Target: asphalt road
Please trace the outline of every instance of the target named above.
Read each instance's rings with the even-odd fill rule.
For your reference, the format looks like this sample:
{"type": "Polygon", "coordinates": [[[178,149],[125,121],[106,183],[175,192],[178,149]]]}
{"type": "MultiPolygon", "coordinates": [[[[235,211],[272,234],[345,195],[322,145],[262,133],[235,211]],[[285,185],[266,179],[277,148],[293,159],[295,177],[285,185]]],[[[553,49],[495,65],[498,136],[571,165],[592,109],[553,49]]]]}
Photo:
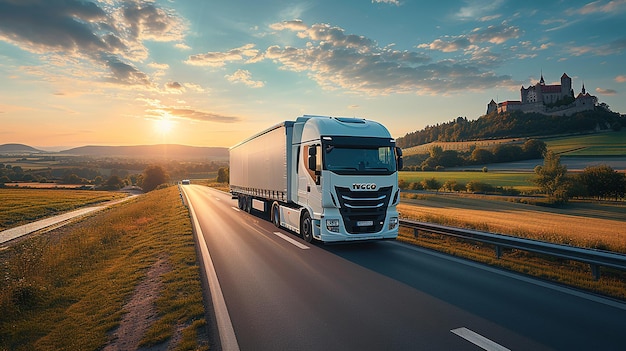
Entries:
{"type": "Polygon", "coordinates": [[[332,246],[307,244],[293,233],[275,228],[270,222],[238,210],[230,195],[198,185],[184,185],[194,209],[219,280],[237,342],[240,350],[582,350],[622,350],[626,348],[626,304],[595,296],[392,241],[332,246]]]}

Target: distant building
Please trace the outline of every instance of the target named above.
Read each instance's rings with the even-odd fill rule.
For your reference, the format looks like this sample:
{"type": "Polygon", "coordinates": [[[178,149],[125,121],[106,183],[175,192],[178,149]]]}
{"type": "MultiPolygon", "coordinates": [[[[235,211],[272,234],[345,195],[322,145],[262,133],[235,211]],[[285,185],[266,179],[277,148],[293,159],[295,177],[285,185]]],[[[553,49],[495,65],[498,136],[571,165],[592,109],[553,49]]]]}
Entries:
{"type": "Polygon", "coordinates": [[[589,110],[593,110],[597,103],[597,97],[591,95],[587,93],[583,84],[581,93],[575,96],[572,87],[572,80],[565,72],[561,77],[561,85],[546,85],[542,74],[539,82],[526,88],[523,85],[520,90],[521,101],[506,101],[497,103],[492,99],[487,106],[487,114],[495,112],[501,113],[509,111],[534,112],[549,115],[563,115],[568,116],[578,112],[589,110]]]}

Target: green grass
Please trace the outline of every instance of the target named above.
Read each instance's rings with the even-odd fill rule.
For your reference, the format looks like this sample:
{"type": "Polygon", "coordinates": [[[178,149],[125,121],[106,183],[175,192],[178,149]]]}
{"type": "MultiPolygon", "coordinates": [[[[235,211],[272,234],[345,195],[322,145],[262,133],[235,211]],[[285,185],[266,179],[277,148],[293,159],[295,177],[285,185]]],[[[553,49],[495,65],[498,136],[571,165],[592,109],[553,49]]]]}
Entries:
{"type": "Polygon", "coordinates": [[[472,172],[454,171],[436,172],[432,171],[426,172],[407,172],[403,171],[399,173],[399,179],[408,183],[415,182],[420,182],[425,179],[429,179],[434,178],[443,184],[445,181],[454,180],[458,183],[467,183],[473,180],[489,184],[495,186],[515,188],[522,191],[536,189],[536,186],[529,180],[533,178],[535,173],[525,172],[510,173],[486,172],[472,172]]]}
{"type": "Polygon", "coordinates": [[[545,139],[548,149],[564,156],[626,156],[626,129],[618,132],[612,132],[592,134],[549,139],[545,139]]]}
{"type": "Polygon", "coordinates": [[[68,211],[84,206],[121,198],[127,196],[126,194],[113,192],[101,191],[58,189],[20,189],[0,188],[0,226],[0,230],[6,229],[30,222],[41,218],[68,211]]]}
{"type": "Polygon", "coordinates": [[[198,341],[198,333],[205,324],[203,300],[193,236],[188,211],[182,204],[176,186],[148,193],[134,200],[112,208],[98,215],[46,234],[27,239],[1,252],[0,274],[3,278],[0,282],[0,350],[100,350],[107,344],[111,333],[119,324],[124,312],[124,305],[131,297],[135,288],[155,262],[165,259],[171,270],[161,276],[163,287],[157,301],[157,318],[142,340],[142,345],[154,345],[170,339],[178,327],[184,328],[178,350],[206,349],[207,345],[198,341]]]}

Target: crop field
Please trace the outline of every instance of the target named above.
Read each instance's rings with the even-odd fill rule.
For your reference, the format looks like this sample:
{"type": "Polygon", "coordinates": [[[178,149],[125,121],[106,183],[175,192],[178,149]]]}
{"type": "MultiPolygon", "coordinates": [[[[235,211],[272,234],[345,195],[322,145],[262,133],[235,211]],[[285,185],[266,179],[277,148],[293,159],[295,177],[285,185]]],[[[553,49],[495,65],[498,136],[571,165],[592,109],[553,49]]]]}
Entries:
{"type": "Polygon", "coordinates": [[[478,197],[447,196],[435,195],[418,195],[413,199],[404,197],[398,211],[405,217],[417,220],[504,234],[562,244],[626,253],[626,206],[622,203],[579,203],[573,202],[562,208],[551,208],[478,197]]]}
{"type": "Polygon", "coordinates": [[[126,196],[126,194],[103,191],[47,189],[14,189],[4,188],[0,190],[0,230],[11,228],[37,219],[56,214],[69,211],[84,206],[121,198],[126,196]]]}

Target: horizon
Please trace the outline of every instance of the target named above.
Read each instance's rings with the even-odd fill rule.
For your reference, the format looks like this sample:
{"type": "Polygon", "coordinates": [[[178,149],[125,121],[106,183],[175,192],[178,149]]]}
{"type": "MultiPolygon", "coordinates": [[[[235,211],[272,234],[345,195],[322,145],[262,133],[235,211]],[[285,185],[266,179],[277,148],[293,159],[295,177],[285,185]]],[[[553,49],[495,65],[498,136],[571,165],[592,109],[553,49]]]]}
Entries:
{"type": "Polygon", "coordinates": [[[86,146],[126,146],[172,144],[200,147],[229,147],[275,124],[306,114],[367,118],[385,124],[394,138],[460,117],[474,120],[484,115],[489,101],[520,100],[520,88],[535,84],[542,74],[548,84],[559,84],[563,72],[571,76],[575,96],[584,88],[616,112],[626,111],[626,34],[618,31],[626,17],[626,0],[553,2],[542,4],[482,0],[423,4],[397,0],[299,2],[285,6],[276,0],[268,3],[240,0],[216,4],[193,1],[162,1],[26,2],[0,0],[0,75],[4,84],[0,85],[0,144],[18,143],[53,152],[86,146]]]}

